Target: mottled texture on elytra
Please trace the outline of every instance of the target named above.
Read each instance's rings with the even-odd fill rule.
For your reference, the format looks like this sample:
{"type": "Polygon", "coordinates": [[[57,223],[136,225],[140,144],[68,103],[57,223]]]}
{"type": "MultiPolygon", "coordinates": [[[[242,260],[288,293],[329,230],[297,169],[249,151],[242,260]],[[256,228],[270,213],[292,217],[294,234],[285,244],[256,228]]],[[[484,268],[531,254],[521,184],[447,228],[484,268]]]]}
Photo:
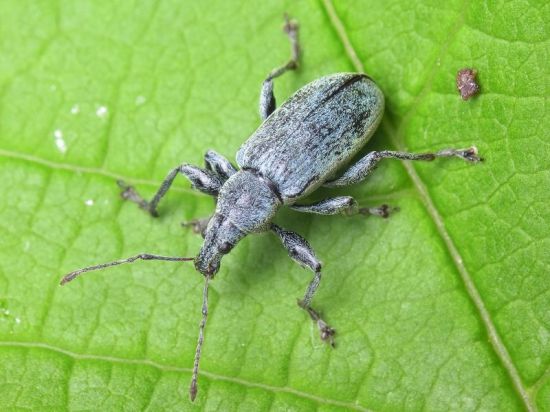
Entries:
{"type": "Polygon", "coordinates": [[[261,126],[242,146],[237,155],[237,162],[241,168],[257,169],[276,184],[284,202],[288,204],[312,192],[360,150],[377,128],[384,110],[384,98],[382,93],[373,81],[363,74],[351,73],[341,73],[324,77],[304,86],[270,116],[261,126]]]}

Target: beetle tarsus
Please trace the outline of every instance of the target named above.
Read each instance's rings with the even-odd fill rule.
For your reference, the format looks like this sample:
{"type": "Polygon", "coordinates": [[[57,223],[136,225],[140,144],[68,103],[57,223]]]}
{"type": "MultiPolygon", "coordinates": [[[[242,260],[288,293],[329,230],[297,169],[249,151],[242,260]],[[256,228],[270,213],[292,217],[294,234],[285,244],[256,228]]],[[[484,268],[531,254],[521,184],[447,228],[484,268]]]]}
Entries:
{"type": "Polygon", "coordinates": [[[484,159],[478,156],[478,151],[477,147],[473,146],[465,149],[446,149],[438,151],[436,154],[437,157],[457,157],[461,158],[466,161],[474,163],[482,161],[484,159]]]}
{"type": "Polygon", "coordinates": [[[395,212],[399,211],[399,207],[394,207],[384,204],[378,207],[366,207],[358,209],[358,213],[364,215],[372,215],[381,217],[385,219],[395,212]]]}
{"type": "Polygon", "coordinates": [[[331,328],[321,317],[319,313],[310,306],[303,300],[298,300],[298,306],[307,311],[311,318],[317,325],[320,333],[320,337],[322,341],[328,343],[331,347],[335,347],[334,337],[336,333],[335,329],[331,328]]]}
{"type": "Polygon", "coordinates": [[[283,27],[283,31],[287,34],[291,42],[292,59],[287,63],[288,69],[295,69],[299,67],[299,63],[300,49],[298,40],[298,36],[299,26],[297,21],[291,19],[286,12],[284,16],[285,20],[285,23],[283,27]]]}
{"type": "Polygon", "coordinates": [[[142,196],[140,196],[133,186],[126,184],[123,180],[118,180],[117,183],[121,190],[122,190],[120,194],[123,199],[128,200],[132,202],[137,204],[140,208],[146,211],[154,217],[159,217],[158,213],[156,209],[152,208],[150,202],[146,201],[142,196]]]}
{"type": "Polygon", "coordinates": [[[273,80],[290,70],[295,70],[299,67],[300,49],[298,37],[299,27],[298,23],[294,20],[291,20],[285,12],[284,16],[285,20],[283,30],[287,35],[290,41],[291,47],[291,57],[286,63],[272,70],[263,82],[260,95],[259,110],[261,119],[264,120],[276,109],[276,101],[273,92],[273,80]]]}
{"type": "Polygon", "coordinates": [[[193,219],[188,222],[183,222],[182,221],[181,226],[185,228],[190,227],[194,234],[200,234],[204,239],[205,232],[209,222],[211,218],[211,216],[208,217],[204,218],[193,219]]]}

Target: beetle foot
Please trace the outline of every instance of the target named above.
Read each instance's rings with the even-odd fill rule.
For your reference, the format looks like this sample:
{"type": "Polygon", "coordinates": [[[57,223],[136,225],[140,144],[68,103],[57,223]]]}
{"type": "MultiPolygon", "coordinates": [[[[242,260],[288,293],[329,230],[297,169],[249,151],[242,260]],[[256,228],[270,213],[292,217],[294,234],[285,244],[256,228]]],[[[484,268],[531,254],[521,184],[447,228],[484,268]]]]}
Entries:
{"type": "Polygon", "coordinates": [[[320,333],[321,340],[328,343],[333,348],[335,348],[334,336],[336,332],[336,331],[327,324],[321,319],[320,318],[317,322],[317,323],[320,333]]]}
{"type": "Polygon", "coordinates": [[[472,146],[472,147],[463,150],[459,150],[460,156],[461,157],[467,161],[475,163],[478,162],[485,160],[482,157],[478,156],[478,150],[476,146],[472,146]]]}
{"type": "Polygon", "coordinates": [[[285,23],[282,30],[286,33],[290,40],[291,44],[292,55],[291,60],[287,63],[286,68],[288,70],[294,70],[299,67],[300,49],[298,38],[299,25],[297,21],[291,19],[286,12],[284,16],[285,23]]]}
{"type": "Polygon", "coordinates": [[[304,300],[298,300],[298,305],[302,308],[307,311],[311,318],[317,325],[320,333],[320,337],[322,341],[328,343],[331,347],[335,347],[334,337],[336,333],[335,329],[332,328],[321,318],[319,313],[310,306],[305,304],[304,300]]]}
{"type": "Polygon", "coordinates": [[[366,208],[359,208],[358,212],[363,215],[373,215],[378,216],[383,218],[387,218],[393,213],[399,211],[399,207],[392,207],[386,204],[382,205],[378,207],[366,208]]]}
{"type": "Polygon", "coordinates": [[[205,232],[208,224],[211,218],[212,217],[208,217],[206,218],[193,219],[188,222],[183,222],[182,221],[181,226],[186,228],[188,227],[196,234],[200,234],[204,239],[205,232]]]}
{"type": "Polygon", "coordinates": [[[123,199],[128,200],[132,202],[137,204],[140,208],[146,211],[154,217],[158,217],[158,213],[156,209],[152,209],[149,202],[144,199],[138,193],[133,186],[126,184],[123,180],[118,180],[117,184],[121,190],[120,194],[123,199]]]}
{"type": "Polygon", "coordinates": [[[451,157],[453,156],[461,158],[466,161],[476,163],[484,160],[483,158],[478,156],[478,151],[477,147],[473,146],[465,149],[446,149],[439,151],[436,155],[439,157],[451,157]]]}
{"type": "Polygon", "coordinates": [[[297,21],[290,18],[288,14],[285,13],[284,17],[285,21],[283,28],[283,30],[289,37],[293,37],[296,36],[299,29],[299,26],[297,21]]]}

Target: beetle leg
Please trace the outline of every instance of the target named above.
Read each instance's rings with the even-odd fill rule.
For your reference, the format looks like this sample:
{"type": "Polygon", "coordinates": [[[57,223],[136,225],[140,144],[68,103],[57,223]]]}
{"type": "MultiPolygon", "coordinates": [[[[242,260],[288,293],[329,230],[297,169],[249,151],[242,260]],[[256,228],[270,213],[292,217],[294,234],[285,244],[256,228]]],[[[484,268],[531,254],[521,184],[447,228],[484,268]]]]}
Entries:
{"type": "Polygon", "coordinates": [[[335,331],[322,319],[317,311],[311,307],[311,302],[320,283],[321,277],[321,264],[315,255],[314,251],[306,240],[295,232],[287,231],[272,223],[271,229],[281,240],[290,257],[299,264],[304,267],[311,269],[315,274],[308,287],[302,300],[298,300],[298,305],[308,313],[313,321],[317,324],[320,332],[320,336],[322,340],[328,342],[334,348],[334,339],[335,331]]]}
{"type": "Polygon", "coordinates": [[[259,109],[261,119],[264,120],[276,109],[276,101],[273,92],[273,79],[282,75],[287,71],[297,69],[299,65],[300,49],[298,39],[298,33],[299,27],[297,22],[289,19],[288,15],[285,14],[285,23],[283,29],[290,39],[291,47],[291,59],[285,64],[272,70],[264,81],[262,87],[260,96],[259,109]]]}
{"type": "Polygon", "coordinates": [[[213,172],[224,182],[232,175],[237,171],[235,167],[231,164],[231,162],[224,157],[213,150],[208,150],[204,156],[206,168],[207,169],[213,172]]]}
{"type": "Polygon", "coordinates": [[[346,186],[360,182],[368,176],[376,167],[379,161],[385,158],[392,158],[404,160],[416,160],[431,161],[437,158],[450,157],[457,157],[470,162],[474,163],[484,160],[477,156],[477,149],[475,146],[467,149],[444,149],[434,153],[422,153],[418,154],[412,153],[392,151],[374,151],[369,153],[358,161],[345,171],[343,175],[333,180],[324,183],[324,187],[339,187],[346,186]]]}
{"type": "Polygon", "coordinates": [[[147,211],[154,217],[158,217],[157,207],[158,203],[167,192],[176,176],[180,173],[186,176],[191,182],[193,187],[204,193],[214,196],[217,196],[219,188],[223,185],[219,177],[211,171],[187,164],[183,164],[173,169],[172,169],[163,182],[151,201],[148,201],[142,198],[133,187],[128,185],[120,180],[117,183],[122,190],[121,195],[123,198],[131,201],[137,204],[143,209],[147,211]]]}
{"type": "Polygon", "coordinates": [[[385,204],[378,207],[366,208],[360,208],[354,198],[349,196],[340,196],[338,197],[330,198],[308,205],[302,205],[296,204],[289,207],[292,209],[301,212],[325,215],[332,215],[341,213],[350,216],[358,214],[369,215],[374,215],[386,218],[390,215],[391,212],[397,210],[385,204]]]}
{"type": "Polygon", "coordinates": [[[182,222],[181,225],[183,227],[190,227],[195,234],[200,234],[203,238],[204,240],[207,226],[212,217],[213,216],[208,216],[210,217],[203,218],[193,219],[188,222],[182,222]]]}

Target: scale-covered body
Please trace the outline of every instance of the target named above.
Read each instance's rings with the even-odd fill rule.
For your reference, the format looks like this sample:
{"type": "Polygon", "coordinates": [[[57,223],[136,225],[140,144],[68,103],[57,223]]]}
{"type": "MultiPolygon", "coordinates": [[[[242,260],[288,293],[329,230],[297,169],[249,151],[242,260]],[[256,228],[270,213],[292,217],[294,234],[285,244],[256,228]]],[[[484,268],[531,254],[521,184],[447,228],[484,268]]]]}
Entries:
{"type": "Polygon", "coordinates": [[[376,129],[382,117],[384,109],[384,98],[382,93],[373,81],[364,74],[350,73],[340,73],[324,77],[310,83],[299,90],[267,118],[257,130],[242,146],[237,155],[237,162],[240,168],[256,170],[275,184],[285,204],[291,204],[315,190],[327,180],[333,177],[335,172],[344,165],[365,145],[376,129]]]}

